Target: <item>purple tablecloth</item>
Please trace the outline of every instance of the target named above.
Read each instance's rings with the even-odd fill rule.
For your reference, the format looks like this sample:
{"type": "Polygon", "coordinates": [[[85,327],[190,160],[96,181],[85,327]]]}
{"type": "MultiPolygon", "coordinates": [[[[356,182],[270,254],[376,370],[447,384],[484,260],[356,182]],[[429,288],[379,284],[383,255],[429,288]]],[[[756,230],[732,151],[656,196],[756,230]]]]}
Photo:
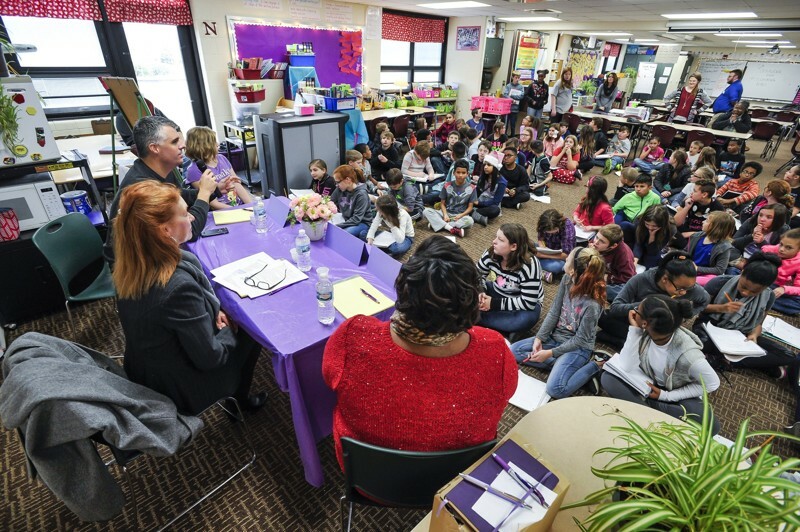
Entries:
{"type": "MultiPolygon", "coordinates": [[[[336,397],[323,381],[321,370],[322,355],[328,337],[345,319],[337,313],[334,324],[326,326],[318,322],[316,308],[316,267],[324,265],[330,268],[330,277],[333,282],[358,274],[386,295],[395,299],[393,286],[382,281],[364,266],[357,266],[326,246],[324,241],[312,242],[312,270],[307,272],[309,279],[291,286],[277,293],[254,299],[242,298],[233,292],[215,283],[214,288],[226,313],[257,341],[273,353],[273,365],[276,381],[281,390],[289,393],[295,431],[307,482],[319,488],[325,481],[316,443],[332,432],[332,415],[336,397]]],[[[262,251],[274,258],[285,258],[291,261],[290,252],[300,226],[281,227],[270,218],[268,233],[258,234],[250,223],[226,224],[230,234],[206,238],[188,244],[188,249],[198,257],[209,277],[210,270],[262,251]]],[[[377,316],[385,321],[392,314],[390,310],[377,316]]],[[[210,214],[206,229],[216,227],[210,214]]],[[[269,201],[285,201],[285,198],[273,197],[269,201]]]]}

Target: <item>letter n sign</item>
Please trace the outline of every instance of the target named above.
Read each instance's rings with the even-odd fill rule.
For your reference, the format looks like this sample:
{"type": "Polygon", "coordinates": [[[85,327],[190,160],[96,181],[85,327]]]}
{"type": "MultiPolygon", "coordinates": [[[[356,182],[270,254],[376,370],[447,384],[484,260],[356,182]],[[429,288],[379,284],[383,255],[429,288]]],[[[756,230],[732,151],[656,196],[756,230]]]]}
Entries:
{"type": "Polygon", "coordinates": [[[212,35],[217,36],[216,22],[209,22],[203,21],[204,31],[204,35],[207,36],[212,35]]]}

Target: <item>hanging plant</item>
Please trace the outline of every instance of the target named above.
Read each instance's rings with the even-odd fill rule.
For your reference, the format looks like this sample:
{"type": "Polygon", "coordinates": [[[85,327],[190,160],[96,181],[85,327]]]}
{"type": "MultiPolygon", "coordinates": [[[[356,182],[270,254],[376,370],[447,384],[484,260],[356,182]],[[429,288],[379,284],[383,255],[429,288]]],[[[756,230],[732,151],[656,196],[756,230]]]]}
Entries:
{"type": "Polygon", "coordinates": [[[11,97],[4,93],[0,94],[0,139],[9,151],[13,153],[14,147],[20,142],[19,134],[18,109],[11,97]]]}

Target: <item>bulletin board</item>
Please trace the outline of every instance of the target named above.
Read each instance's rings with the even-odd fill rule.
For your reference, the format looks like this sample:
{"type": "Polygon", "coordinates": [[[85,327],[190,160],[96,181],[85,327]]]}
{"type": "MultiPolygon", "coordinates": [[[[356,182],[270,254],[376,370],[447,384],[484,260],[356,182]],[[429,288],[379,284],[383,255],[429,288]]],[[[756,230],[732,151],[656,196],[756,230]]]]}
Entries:
{"type": "Polygon", "coordinates": [[[594,76],[598,61],[601,56],[601,53],[594,51],[573,50],[570,51],[567,63],[567,66],[572,68],[572,73],[573,87],[577,87],[581,82],[594,76]]]}
{"type": "Polygon", "coordinates": [[[228,17],[228,25],[232,46],[233,59],[256,57],[270,58],[274,62],[287,62],[286,45],[311,41],[316,58],[316,69],[318,85],[328,87],[333,84],[346,83],[354,87],[362,83],[362,28],[316,28],[298,25],[288,26],[260,19],[228,17]]]}

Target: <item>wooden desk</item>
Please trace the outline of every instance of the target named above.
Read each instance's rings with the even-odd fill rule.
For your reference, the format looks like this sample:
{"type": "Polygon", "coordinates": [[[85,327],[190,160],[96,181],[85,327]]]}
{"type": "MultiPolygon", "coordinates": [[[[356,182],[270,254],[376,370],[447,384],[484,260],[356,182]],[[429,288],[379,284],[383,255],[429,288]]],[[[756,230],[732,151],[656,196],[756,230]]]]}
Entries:
{"type": "MultiPolygon", "coordinates": [[[[581,500],[591,493],[605,487],[604,481],[593,474],[590,467],[602,467],[608,463],[610,455],[593,457],[595,451],[604,447],[625,445],[620,440],[614,441],[619,434],[610,430],[611,426],[618,426],[624,423],[617,416],[605,415],[618,410],[641,425],[662,421],[677,424],[684,422],[653,409],[633,403],[606,397],[574,397],[551,402],[533,411],[520,420],[501,441],[505,441],[512,435],[516,435],[530,442],[533,448],[538,452],[569,480],[571,485],[562,504],[567,505],[581,500]]],[[[576,531],[573,517],[582,521],[590,515],[589,506],[567,510],[560,510],[550,530],[557,531],[576,531]]],[[[428,532],[430,519],[430,513],[414,528],[412,532],[428,532]]]]}
{"type": "MultiPolygon", "coordinates": [[[[111,142],[110,135],[94,135],[67,139],[58,139],[56,142],[61,152],[66,152],[76,149],[87,156],[92,176],[96,179],[112,177],[112,154],[100,154],[99,150],[104,147],[110,146],[111,142]]],[[[84,181],[79,168],[53,172],[53,179],[56,185],[64,185],[84,181]]],[[[117,152],[116,157],[118,166],[127,160],[131,162],[136,159],[127,148],[124,152],[117,152]]]]}
{"type": "Polygon", "coordinates": [[[653,121],[646,124],[649,127],[661,125],[665,126],[672,127],[679,131],[688,132],[695,130],[709,132],[717,137],[729,139],[732,138],[739,140],[747,140],[752,137],[752,133],[741,133],[728,131],[716,130],[692,124],[688,124],[672,123],[664,121],[653,121]]]}

